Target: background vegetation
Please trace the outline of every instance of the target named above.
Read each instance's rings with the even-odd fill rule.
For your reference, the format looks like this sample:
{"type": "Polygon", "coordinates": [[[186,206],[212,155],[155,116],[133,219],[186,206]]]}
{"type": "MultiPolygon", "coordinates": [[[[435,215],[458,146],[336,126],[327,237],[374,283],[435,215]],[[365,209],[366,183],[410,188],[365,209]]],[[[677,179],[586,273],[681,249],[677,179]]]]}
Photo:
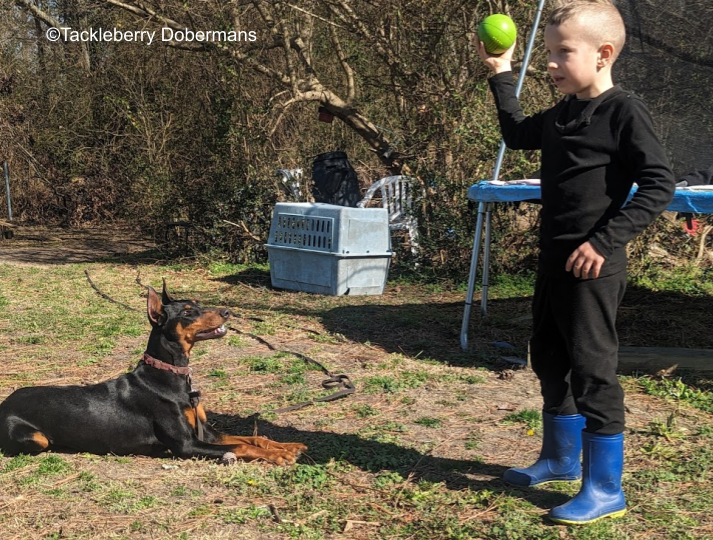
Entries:
{"type": "MultiPolygon", "coordinates": [[[[272,205],[285,194],[274,175],[276,168],[304,168],[309,174],[315,154],[346,150],[364,188],[393,170],[414,174],[423,184],[423,200],[418,210],[424,235],[422,273],[436,267],[462,279],[468,267],[475,216],[464,195],[473,181],[491,176],[500,137],[484,69],[473,42],[478,21],[491,12],[510,13],[520,29],[519,58],[536,11],[536,0],[380,0],[376,1],[314,0],[243,0],[188,3],[175,1],[62,0],[58,1],[2,0],[0,15],[0,157],[10,162],[15,216],[25,222],[70,225],[127,221],[162,240],[166,222],[185,219],[193,224],[192,249],[220,251],[235,262],[261,261],[272,205]],[[162,27],[211,30],[234,29],[257,32],[257,42],[205,43],[49,42],[44,33],[51,27],[160,31],[162,27]],[[318,122],[317,110],[321,105],[336,116],[333,123],[318,122]]],[[[533,268],[535,211],[524,209],[497,210],[496,269],[519,273],[533,268]]],[[[665,238],[664,254],[706,268],[710,261],[678,227],[661,224],[649,234],[665,238]]],[[[523,91],[525,108],[533,111],[554,101],[541,52],[535,53],[523,91]]],[[[501,178],[527,177],[537,169],[537,153],[508,152],[501,178]]],[[[642,248],[635,264],[650,264],[649,252],[642,248]]]]}

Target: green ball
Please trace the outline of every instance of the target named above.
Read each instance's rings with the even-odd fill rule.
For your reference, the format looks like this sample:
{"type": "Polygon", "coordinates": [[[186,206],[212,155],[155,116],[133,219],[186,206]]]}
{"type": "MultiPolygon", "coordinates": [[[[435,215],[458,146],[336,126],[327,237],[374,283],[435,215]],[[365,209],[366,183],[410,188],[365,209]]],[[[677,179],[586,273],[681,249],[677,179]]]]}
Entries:
{"type": "Polygon", "coordinates": [[[510,48],[516,40],[517,30],[515,25],[511,18],[503,14],[493,14],[484,19],[478,27],[478,39],[484,43],[485,49],[489,54],[501,54],[510,48]]]}

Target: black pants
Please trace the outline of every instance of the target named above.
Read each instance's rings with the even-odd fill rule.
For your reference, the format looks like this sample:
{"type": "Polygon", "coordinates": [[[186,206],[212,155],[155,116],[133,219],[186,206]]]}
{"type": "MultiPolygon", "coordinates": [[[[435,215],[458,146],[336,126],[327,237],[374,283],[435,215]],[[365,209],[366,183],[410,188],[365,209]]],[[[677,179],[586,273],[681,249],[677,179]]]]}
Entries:
{"type": "Polygon", "coordinates": [[[540,272],[536,283],[533,304],[533,335],[529,344],[532,368],[540,380],[545,413],[558,415],[582,414],[586,419],[586,432],[604,435],[615,435],[624,431],[624,394],[616,374],[618,359],[618,338],[615,326],[617,309],[623,297],[626,286],[626,271],[591,280],[579,280],[570,273],[553,276],[540,272]]]}

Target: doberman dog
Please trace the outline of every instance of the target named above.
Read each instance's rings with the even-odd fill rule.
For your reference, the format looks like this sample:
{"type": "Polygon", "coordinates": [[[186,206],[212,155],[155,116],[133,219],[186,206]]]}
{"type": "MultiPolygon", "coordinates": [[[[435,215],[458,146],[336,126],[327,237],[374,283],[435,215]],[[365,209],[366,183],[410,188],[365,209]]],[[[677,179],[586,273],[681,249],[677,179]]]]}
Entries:
{"type": "Polygon", "coordinates": [[[195,342],[223,337],[227,332],[225,325],[231,313],[227,309],[207,308],[188,300],[173,300],[164,283],[161,298],[153,288],[148,287],[147,314],[152,328],[144,356],[133,371],[114,379],[90,386],[43,386],[18,389],[0,404],[0,447],[6,455],[40,452],[53,449],[102,454],[159,456],[169,452],[177,458],[213,458],[227,465],[237,460],[262,460],[280,465],[293,464],[306,446],[300,443],[278,443],[263,437],[241,437],[219,433],[206,423],[206,414],[191,385],[190,352],[195,342]]]}

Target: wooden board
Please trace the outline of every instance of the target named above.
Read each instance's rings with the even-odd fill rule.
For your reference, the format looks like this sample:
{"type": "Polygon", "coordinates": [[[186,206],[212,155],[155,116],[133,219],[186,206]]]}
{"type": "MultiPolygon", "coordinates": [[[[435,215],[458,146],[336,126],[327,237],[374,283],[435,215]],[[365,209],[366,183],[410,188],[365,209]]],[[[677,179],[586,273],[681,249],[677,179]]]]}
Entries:
{"type": "Polygon", "coordinates": [[[629,374],[634,372],[671,375],[677,370],[683,369],[704,372],[713,372],[713,349],[693,349],[658,347],[619,347],[619,373],[629,374]]]}
{"type": "Polygon", "coordinates": [[[10,222],[0,219],[0,241],[4,239],[11,239],[14,235],[14,230],[15,226],[10,222]]]}

